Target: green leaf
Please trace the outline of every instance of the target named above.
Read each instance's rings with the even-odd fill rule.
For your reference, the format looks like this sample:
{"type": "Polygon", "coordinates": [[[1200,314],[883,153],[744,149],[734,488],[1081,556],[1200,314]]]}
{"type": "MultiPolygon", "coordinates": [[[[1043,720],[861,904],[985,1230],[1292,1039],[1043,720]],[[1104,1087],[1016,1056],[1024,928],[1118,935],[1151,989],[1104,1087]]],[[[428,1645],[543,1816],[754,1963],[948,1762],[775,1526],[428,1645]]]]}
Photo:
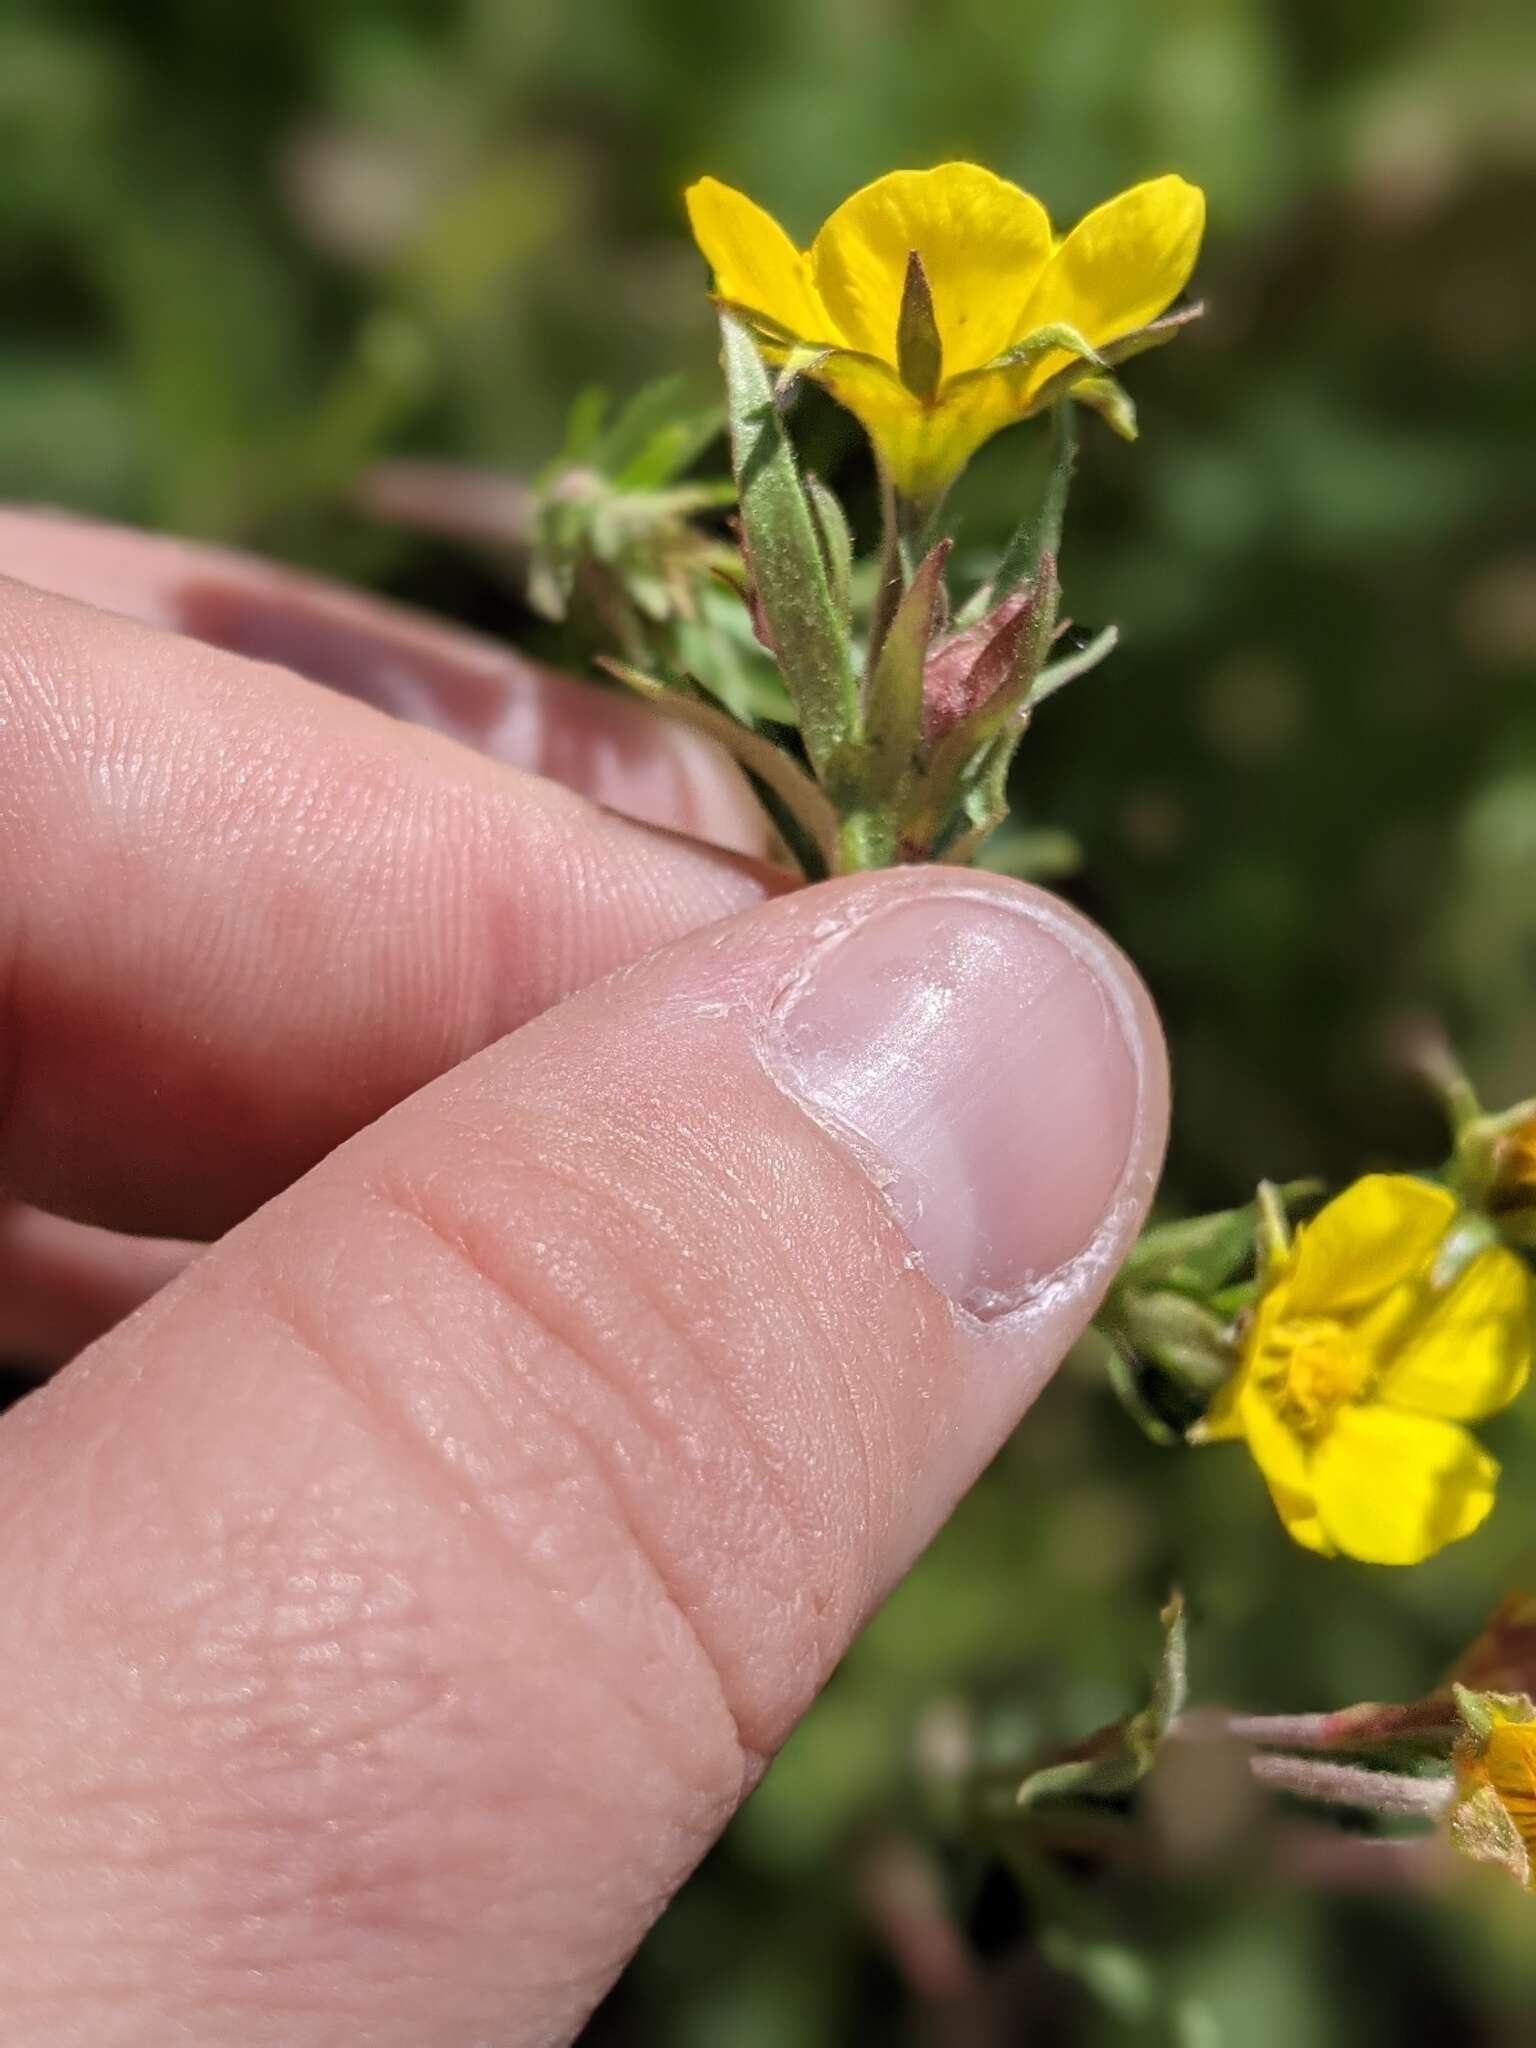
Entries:
{"type": "Polygon", "coordinates": [[[1052,463],[1040,504],[1012,535],[992,583],[989,601],[994,604],[1022,585],[1033,582],[1047,553],[1059,560],[1063,525],[1077,450],[1075,422],[1071,401],[1065,398],[1052,409],[1054,443],[1052,463]]]}
{"type": "Polygon", "coordinates": [[[1094,669],[1110,654],[1118,643],[1118,628],[1112,625],[1105,628],[1082,649],[1042,668],[1036,677],[1029,695],[1031,709],[1062,687],[1094,669]]]}
{"type": "Polygon", "coordinates": [[[602,426],[610,405],[610,394],[602,386],[587,386],[576,396],[568,414],[564,446],[554,468],[591,463],[598,444],[602,426]]]}
{"type": "Polygon", "coordinates": [[[1176,1589],[1159,1615],[1164,1637],[1148,1706],[1084,1744],[1086,1755],[1035,1771],[1022,1781],[1015,1796],[1019,1807],[1032,1807],[1043,1800],[1072,1796],[1113,1797],[1128,1791],[1150,1771],[1162,1744],[1187,1702],[1187,1638],[1183,1596],[1176,1589]]]}
{"type": "Polygon", "coordinates": [[[896,608],[868,683],[865,701],[865,739],[860,774],[861,798],[875,806],[896,801],[916,770],[922,737],[925,665],[935,625],[944,569],[952,545],[946,538],[927,554],[896,608]]]}
{"type": "Polygon", "coordinates": [[[830,867],[835,852],[839,819],[820,788],[787,752],[770,739],[743,726],[694,686],[686,689],[673,688],[612,657],[599,656],[599,665],[658,709],[707,736],[726,749],[744,770],[768,789],[820,855],[824,871],[830,867]]]}
{"type": "Polygon", "coordinates": [[[796,701],[807,751],[820,778],[836,780],[860,731],[860,709],[855,679],[810,506],[772,391],[769,375],[749,330],[728,311],[721,311],[721,325],[733,454],[744,536],[758,600],[789,690],[796,701]]]}
{"type": "Polygon", "coordinates": [[[1071,834],[1059,828],[1014,826],[1001,830],[979,854],[976,864],[987,870],[1027,881],[1046,882],[1060,880],[1078,872],[1083,864],[1083,848],[1071,834]]]}
{"type": "Polygon", "coordinates": [[[836,495],[816,476],[807,472],[804,482],[835,608],[846,634],[851,620],[851,583],[853,552],[852,536],[842,507],[836,495]]]}

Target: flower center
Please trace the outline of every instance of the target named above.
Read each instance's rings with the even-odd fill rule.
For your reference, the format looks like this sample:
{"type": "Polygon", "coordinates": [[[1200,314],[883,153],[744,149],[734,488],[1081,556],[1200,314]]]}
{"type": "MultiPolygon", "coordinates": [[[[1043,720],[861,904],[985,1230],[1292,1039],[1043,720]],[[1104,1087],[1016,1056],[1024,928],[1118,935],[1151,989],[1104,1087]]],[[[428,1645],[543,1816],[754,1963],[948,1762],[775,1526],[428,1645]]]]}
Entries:
{"type": "Polygon", "coordinates": [[[1371,1353],[1344,1324],[1328,1316],[1281,1319],[1268,1330],[1256,1364],[1256,1380],[1273,1404],[1280,1419],[1298,1435],[1308,1439],[1319,1437],[1330,1425],[1339,1407],[1360,1397],[1370,1383],[1375,1368],[1371,1353]]]}

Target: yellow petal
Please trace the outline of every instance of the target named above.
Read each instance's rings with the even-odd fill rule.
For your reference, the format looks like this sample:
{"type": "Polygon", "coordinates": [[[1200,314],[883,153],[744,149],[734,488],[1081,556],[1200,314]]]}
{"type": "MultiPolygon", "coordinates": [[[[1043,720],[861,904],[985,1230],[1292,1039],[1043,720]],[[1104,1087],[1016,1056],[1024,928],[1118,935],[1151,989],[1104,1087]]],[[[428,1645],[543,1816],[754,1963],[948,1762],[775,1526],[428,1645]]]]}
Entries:
{"type": "Polygon", "coordinates": [[[898,321],[909,254],[918,250],[930,284],[947,377],[985,364],[1010,344],[1021,310],[1051,254],[1051,229],[1044,208],[1016,186],[971,163],[949,163],[925,172],[893,172],[852,195],[826,221],[809,252],[815,286],[849,344],[894,365],[898,321]]]}
{"type": "Polygon", "coordinates": [[[835,342],[839,339],[811,281],[809,264],[777,222],[744,194],[708,176],[687,189],[685,197],[694,238],[712,269],[718,295],[777,323],[798,339],[809,342],[835,342]]]}
{"type": "Polygon", "coordinates": [[[1172,174],[1139,184],[1090,212],[1058,246],[1015,326],[1015,337],[1057,322],[1073,326],[1092,344],[1101,344],[1135,331],[1164,311],[1185,285],[1193,269],[1203,230],[1205,209],[1203,192],[1172,174]]]}
{"type": "Polygon", "coordinates": [[[1402,1282],[1425,1277],[1457,1208],[1449,1192],[1407,1175],[1377,1175],[1363,1176],[1323,1208],[1311,1222],[1298,1231],[1291,1270],[1290,1305],[1294,1313],[1331,1313],[1365,1306],[1402,1282]]]}
{"type": "Polygon", "coordinates": [[[1285,1425],[1260,1390],[1250,1383],[1240,1387],[1236,1404],[1242,1431],[1252,1455],[1269,1488],[1274,1504],[1288,1533],[1299,1545],[1330,1555],[1333,1549],[1319,1520],[1311,1476],[1311,1454],[1296,1433],[1285,1425]]]}
{"type": "Polygon", "coordinates": [[[835,354],[810,374],[855,414],[869,435],[884,470],[897,490],[913,499],[927,499],[949,482],[985,440],[1019,416],[1008,382],[1001,376],[978,379],[926,406],[902,386],[893,369],[835,354]]]}
{"type": "Polygon", "coordinates": [[[1454,1420],[1475,1420],[1495,1413],[1515,1398],[1528,1377],[1532,1337],[1530,1279],[1520,1259],[1504,1248],[1489,1248],[1476,1257],[1449,1290],[1412,1324],[1379,1388],[1380,1398],[1396,1406],[1454,1420]]]}
{"type": "Polygon", "coordinates": [[[1322,1528],[1339,1551],[1366,1562],[1399,1565],[1415,1564],[1478,1528],[1493,1506],[1499,1467],[1466,1430],[1455,1423],[1375,1405],[1342,1408],[1313,1456],[1312,1475],[1322,1528]]]}

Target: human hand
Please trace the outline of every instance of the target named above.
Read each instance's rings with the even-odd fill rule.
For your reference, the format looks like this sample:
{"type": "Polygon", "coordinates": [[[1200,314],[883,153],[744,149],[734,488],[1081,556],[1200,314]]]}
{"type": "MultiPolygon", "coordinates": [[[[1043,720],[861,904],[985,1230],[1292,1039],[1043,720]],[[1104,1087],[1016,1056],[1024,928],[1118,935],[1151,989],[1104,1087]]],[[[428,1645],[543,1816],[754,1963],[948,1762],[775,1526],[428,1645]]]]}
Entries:
{"type": "Polygon", "coordinates": [[[1104,938],[1039,891],[958,869],[898,870],[781,894],[732,771],[643,711],[353,598],[219,556],[49,519],[0,516],[0,707],[0,1193],[13,1200],[0,1345],[60,1349],[185,1267],[0,1426],[0,2035],[20,2048],[192,2042],[219,2048],[500,2048],[568,2039],[822,1684],[847,1642],[998,1446],[1084,1323],[1144,1216],[1167,1111],[1160,1039],[1144,992],[1104,938]],[[197,1255],[80,1229],[218,1241],[197,1255]],[[391,721],[337,688],[441,728],[391,721]]]}

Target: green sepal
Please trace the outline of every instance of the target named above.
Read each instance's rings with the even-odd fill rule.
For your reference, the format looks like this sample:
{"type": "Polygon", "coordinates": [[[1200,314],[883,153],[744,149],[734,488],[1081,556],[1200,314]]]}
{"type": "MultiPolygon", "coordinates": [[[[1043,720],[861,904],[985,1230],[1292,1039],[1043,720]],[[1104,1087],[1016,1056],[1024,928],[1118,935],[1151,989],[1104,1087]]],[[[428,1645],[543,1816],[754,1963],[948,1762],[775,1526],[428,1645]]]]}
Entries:
{"type": "Polygon", "coordinates": [[[943,350],[929,280],[919,252],[915,248],[909,252],[898,319],[896,345],[898,374],[905,388],[925,404],[934,400],[943,377],[943,350]]]}
{"type": "Polygon", "coordinates": [[[1527,1694],[1492,1691],[1477,1691],[1455,1681],[1452,1691],[1458,1715],[1467,1733],[1479,1747],[1485,1745],[1498,1725],[1505,1723],[1528,1724],[1536,1720],[1536,1705],[1527,1694]]]}
{"type": "Polygon", "coordinates": [[[1098,359],[1105,365],[1113,367],[1164,345],[1175,338],[1185,328],[1202,317],[1205,311],[1204,302],[1195,302],[1166,314],[1130,334],[1101,346],[1098,359]]]}
{"type": "Polygon", "coordinates": [[[1185,1443],[1185,1435],[1153,1407],[1144,1390],[1139,1362],[1112,1340],[1106,1338],[1105,1373],[1112,1392],[1148,1440],[1162,1448],[1171,1448],[1185,1443]]]}
{"type": "Polygon", "coordinates": [[[1119,1297],[1113,1320],[1134,1354],[1161,1369],[1193,1394],[1208,1402],[1230,1379],[1237,1362],[1229,1321],[1189,1296],[1169,1290],[1130,1289],[1119,1297]]]}
{"type": "Polygon", "coordinates": [[[834,351],[828,348],[814,345],[797,345],[789,350],[777,370],[773,385],[774,400],[781,410],[786,407],[802,377],[812,373],[824,363],[834,351]]]}
{"type": "MultiPolygon", "coordinates": [[[[1215,1295],[1253,1255],[1258,1221],[1257,1203],[1240,1207],[1154,1225],[1145,1231],[1127,1257],[1116,1282],[1116,1289],[1162,1287],[1203,1298],[1215,1295]]],[[[1285,1209],[1322,1191],[1321,1182],[1301,1180],[1277,1187],[1273,1192],[1285,1209]]]]}
{"type": "Polygon", "coordinates": [[[1482,1253],[1499,1245],[1502,1241],[1499,1227],[1491,1217],[1467,1209],[1457,1216],[1445,1233],[1430,1270],[1429,1279],[1431,1290],[1437,1293],[1448,1291],[1482,1253]]]}
{"type": "Polygon", "coordinates": [[[770,377],[751,333],[730,311],[720,315],[733,456],[744,538],[758,603],[788,688],[797,705],[805,746],[819,777],[836,781],[861,728],[856,684],[811,509],[773,393],[770,377]]]}
{"type": "MultiPolygon", "coordinates": [[[[1097,367],[1112,368],[1172,341],[1186,327],[1203,316],[1204,304],[1197,302],[1168,314],[1114,341],[1101,344],[1097,351],[1097,367]]],[[[1083,363],[1075,362],[1064,366],[1047,380],[1037,395],[1037,402],[1042,407],[1057,403],[1078,393],[1083,380],[1083,363]]]]}
{"type": "Polygon", "coordinates": [[[1176,1590],[1160,1614],[1163,1636],[1158,1666],[1148,1706],[1094,1738],[1090,1754],[1033,1772],[1019,1786],[1015,1797],[1020,1808],[1038,1805],[1042,1800],[1066,1797],[1114,1797],[1129,1791],[1151,1770],[1161,1747],[1187,1702],[1187,1635],[1183,1596],[1176,1590]]]}
{"type": "Polygon", "coordinates": [[[818,478],[807,471],[804,483],[836,613],[846,634],[851,620],[851,583],[853,556],[853,539],[838,497],[818,478]]]}
{"type": "Polygon", "coordinates": [[[1097,411],[1115,433],[1129,443],[1138,439],[1139,429],[1136,408],[1133,400],[1114,377],[1106,375],[1087,378],[1075,383],[1072,388],[1075,399],[1097,411]]]}
{"type": "Polygon", "coordinates": [[[1466,1858],[1498,1867],[1523,1888],[1530,1887],[1532,1874],[1529,1852],[1514,1820],[1492,1785],[1484,1784],[1459,1798],[1449,1814],[1448,1831],[1453,1847],[1466,1858]]]}
{"type": "Polygon", "coordinates": [[[922,736],[925,665],[937,618],[944,569],[952,544],[948,539],[939,542],[925,557],[895,610],[867,685],[864,710],[865,735],[860,778],[861,798],[871,805],[895,803],[915,773],[922,736]]]}
{"type": "Polygon", "coordinates": [[[1065,352],[1074,358],[1074,365],[1061,374],[1073,375],[1084,363],[1097,370],[1105,367],[1110,358],[1087,341],[1077,329],[1065,323],[1056,323],[1036,330],[984,365],[974,370],[961,373],[949,381],[951,388],[1013,368],[1031,368],[1050,355],[1065,352]]]}
{"type": "Polygon", "coordinates": [[[598,664],[660,711],[697,730],[724,748],[753,779],[770,791],[819,855],[823,872],[831,871],[839,829],[838,816],[818,785],[781,746],[737,721],[689,680],[683,687],[663,683],[616,659],[600,655],[598,664]]]}

